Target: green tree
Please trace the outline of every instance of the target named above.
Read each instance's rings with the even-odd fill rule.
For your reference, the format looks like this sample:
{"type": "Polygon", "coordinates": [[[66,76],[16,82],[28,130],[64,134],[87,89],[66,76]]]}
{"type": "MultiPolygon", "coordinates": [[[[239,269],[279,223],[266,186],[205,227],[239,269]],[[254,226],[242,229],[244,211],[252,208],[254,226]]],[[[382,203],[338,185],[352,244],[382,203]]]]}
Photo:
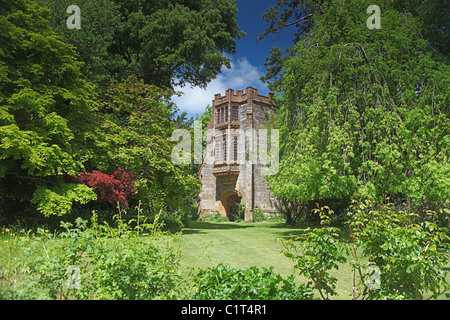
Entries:
{"type": "MultiPolygon", "coordinates": [[[[316,24],[314,19],[323,14],[326,1],[298,0],[277,0],[276,4],[269,7],[263,17],[267,25],[266,31],[259,35],[259,40],[272,35],[275,39],[283,33],[289,31],[292,36],[294,46],[300,40],[308,41],[307,40],[316,24]]],[[[378,3],[384,10],[384,6],[391,7],[401,13],[411,13],[421,24],[420,33],[423,38],[429,41],[431,49],[441,53],[447,60],[450,53],[450,40],[449,25],[450,5],[448,1],[442,0],[391,0],[378,3]]],[[[286,49],[286,55],[275,45],[266,61],[267,70],[266,75],[261,79],[268,82],[270,89],[274,91],[279,84],[282,67],[287,59],[296,53],[293,47],[286,49]]],[[[366,10],[361,7],[360,10],[366,10]]]]}
{"type": "Polygon", "coordinates": [[[81,0],[76,2],[69,0],[37,0],[37,2],[43,6],[47,7],[51,10],[50,25],[55,32],[63,37],[64,42],[74,45],[78,56],[78,60],[84,62],[82,69],[83,74],[92,81],[98,84],[106,84],[119,81],[127,76],[127,64],[121,55],[111,53],[109,49],[113,42],[115,31],[120,21],[120,16],[117,4],[110,0],[81,0]],[[67,12],[67,8],[75,3],[80,9],[81,17],[81,29],[68,29],[66,21],[72,15],[67,12]]]}
{"type": "Polygon", "coordinates": [[[381,200],[386,192],[398,200],[407,199],[418,205],[426,201],[449,203],[450,199],[447,192],[450,184],[448,159],[449,129],[449,66],[430,49],[429,43],[419,35],[423,25],[409,14],[398,12],[388,2],[382,13],[382,29],[368,29],[366,9],[371,1],[355,0],[344,2],[330,1],[321,7],[322,14],[316,16],[314,29],[296,44],[294,55],[285,62],[279,89],[280,105],[278,124],[280,131],[280,169],[276,175],[269,178],[275,195],[280,198],[305,202],[316,199],[352,197],[356,192],[362,196],[381,200]]]}
{"type": "Polygon", "coordinates": [[[97,125],[95,129],[89,133],[86,142],[86,148],[90,148],[87,160],[86,167],[109,173],[120,167],[136,174],[136,198],[140,200],[156,213],[160,210],[174,211],[191,199],[198,187],[198,178],[183,168],[176,165],[171,161],[171,153],[175,143],[170,140],[172,133],[177,127],[177,123],[173,117],[174,105],[169,101],[173,91],[146,84],[135,77],[131,77],[125,81],[117,84],[105,91],[97,116],[90,120],[97,125]]]}
{"type": "Polygon", "coordinates": [[[77,62],[73,47],[64,43],[48,26],[50,11],[29,0],[15,0],[5,3],[1,1],[0,30],[0,175],[1,200],[6,211],[18,212],[21,208],[21,202],[27,208],[31,199],[44,214],[63,214],[70,210],[73,201],[86,202],[95,198],[95,194],[88,187],[66,182],[65,177],[83,170],[83,151],[77,147],[86,133],[85,120],[97,107],[93,86],[84,80],[80,71],[81,63],[77,62]]]}
{"type": "Polygon", "coordinates": [[[38,0],[43,4],[47,5],[53,12],[52,27],[59,33],[63,34],[66,41],[76,46],[81,60],[86,62],[87,75],[94,81],[125,79],[131,74],[144,79],[146,83],[161,86],[171,87],[177,84],[187,84],[204,86],[219,73],[223,64],[230,68],[230,59],[224,55],[236,53],[235,39],[245,36],[238,26],[236,18],[237,10],[235,0],[222,0],[218,1],[206,0],[197,1],[183,0],[170,1],[164,0],[114,0],[82,0],[76,3],[81,8],[82,24],[80,31],[66,29],[65,22],[69,16],[66,12],[66,8],[73,3],[69,0],[38,0]]]}

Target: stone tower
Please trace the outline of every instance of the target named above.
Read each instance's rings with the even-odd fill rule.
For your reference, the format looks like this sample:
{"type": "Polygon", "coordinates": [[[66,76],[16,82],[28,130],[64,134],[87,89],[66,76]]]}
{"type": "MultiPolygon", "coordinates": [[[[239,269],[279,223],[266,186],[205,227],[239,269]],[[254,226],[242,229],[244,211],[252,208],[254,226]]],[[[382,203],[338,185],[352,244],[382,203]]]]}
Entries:
{"type": "Polygon", "coordinates": [[[264,212],[275,212],[275,200],[272,196],[262,170],[263,165],[251,156],[256,154],[257,136],[262,124],[268,119],[269,114],[274,111],[273,96],[270,92],[265,96],[259,95],[257,89],[247,86],[246,91],[229,89],[224,96],[216,93],[212,107],[213,115],[208,125],[207,136],[207,147],[203,162],[199,170],[199,175],[202,183],[198,210],[200,218],[217,211],[223,216],[228,216],[232,221],[238,209],[238,204],[245,204],[245,221],[252,221],[252,212],[255,208],[259,208],[264,212]]]}

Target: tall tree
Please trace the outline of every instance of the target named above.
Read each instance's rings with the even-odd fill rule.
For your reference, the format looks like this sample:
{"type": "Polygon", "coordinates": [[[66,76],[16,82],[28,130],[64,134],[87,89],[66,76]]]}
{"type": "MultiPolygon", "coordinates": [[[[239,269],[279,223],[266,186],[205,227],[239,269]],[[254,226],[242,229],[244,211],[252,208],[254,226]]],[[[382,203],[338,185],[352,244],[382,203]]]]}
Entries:
{"type": "Polygon", "coordinates": [[[223,64],[230,68],[230,59],[224,55],[236,53],[235,40],[244,36],[237,23],[237,9],[235,0],[177,0],[173,1],[161,0],[100,0],[81,0],[77,2],[81,10],[82,25],[80,30],[66,29],[65,22],[69,15],[64,11],[74,1],[68,0],[38,0],[52,10],[52,27],[64,36],[65,40],[76,46],[82,61],[86,62],[86,69],[92,80],[109,80],[113,73],[112,80],[125,79],[131,74],[144,79],[146,83],[161,86],[172,87],[178,84],[185,85],[204,86],[219,73],[223,64]]]}
{"type": "Polygon", "coordinates": [[[169,101],[173,91],[146,84],[142,80],[135,77],[131,77],[125,81],[117,84],[107,90],[102,98],[98,115],[91,120],[98,125],[89,134],[89,138],[86,143],[90,153],[85,165],[90,169],[98,170],[102,172],[111,173],[119,167],[134,173],[136,180],[136,199],[142,200],[149,210],[156,213],[160,210],[173,211],[177,209],[190,199],[199,186],[197,177],[171,161],[171,154],[175,143],[170,139],[173,132],[179,124],[172,117],[174,105],[169,101]]]}
{"type": "Polygon", "coordinates": [[[410,14],[398,11],[390,4],[383,8],[381,29],[368,29],[365,22],[369,16],[365,11],[372,2],[364,0],[335,1],[329,1],[321,8],[322,14],[316,16],[314,29],[296,44],[294,54],[285,62],[279,92],[281,97],[278,118],[280,133],[280,170],[270,180],[275,196],[286,200],[306,202],[314,199],[351,197],[356,194],[369,198],[381,199],[387,193],[397,199],[408,199],[417,204],[427,201],[443,201],[448,204],[450,200],[447,190],[450,186],[449,171],[449,97],[448,90],[450,79],[449,66],[430,49],[430,43],[421,37],[422,24],[410,14]]]}
{"type": "Polygon", "coordinates": [[[77,1],[63,0],[35,0],[41,5],[49,8],[51,12],[49,23],[52,28],[55,32],[63,37],[63,41],[74,46],[78,56],[78,60],[84,62],[82,69],[83,74],[90,80],[98,84],[105,84],[114,83],[128,77],[127,64],[120,54],[111,53],[109,49],[113,42],[115,31],[120,22],[120,15],[117,6],[114,1],[108,0],[81,0],[77,1]],[[80,29],[69,29],[67,26],[67,21],[75,13],[66,10],[75,3],[80,10],[80,29]]]}
{"type": "Polygon", "coordinates": [[[27,208],[31,199],[43,213],[62,214],[70,210],[73,201],[86,202],[96,197],[90,188],[81,185],[66,183],[64,176],[75,175],[84,169],[82,158],[84,151],[77,147],[79,141],[83,140],[86,132],[85,120],[97,107],[93,86],[83,79],[80,70],[81,64],[77,61],[73,47],[62,42],[48,26],[50,11],[29,0],[13,0],[6,3],[1,0],[0,31],[0,182],[1,193],[0,200],[4,208],[12,207],[12,212],[20,211],[22,202],[27,208]]]}
{"type": "MultiPolygon", "coordinates": [[[[421,28],[417,30],[430,44],[430,49],[441,53],[447,61],[450,54],[450,35],[449,31],[450,11],[450,3],[445,0],[387,0],[377,4],[383,8],[385,6],[393,8],[399,12],[412,14],[421,24],[421,28]]],[[[301,40],[307,40],[306,37],[312,35],[312,31],[315,26],[315,19],[322,14],[327,1],[299,0],[277,0],[276,4],[267,9],[263,17],[267,24],[267,28],[263,33],[259,35],[259,40],[272,35],[275,39],[288,29],[293,35],[292,39],[294,44],[301,40]]],[[[275,46],[266,61],[267,73],[261,80],[268,82],[270,88],[274,91],[279,84],[280,73],[283,65],[286,60],[293,55],[292,48],[286,50],[286,55],[275,46]]],[[[340,6],[345,5],[345,1],[341,1],[340,6]]]]}

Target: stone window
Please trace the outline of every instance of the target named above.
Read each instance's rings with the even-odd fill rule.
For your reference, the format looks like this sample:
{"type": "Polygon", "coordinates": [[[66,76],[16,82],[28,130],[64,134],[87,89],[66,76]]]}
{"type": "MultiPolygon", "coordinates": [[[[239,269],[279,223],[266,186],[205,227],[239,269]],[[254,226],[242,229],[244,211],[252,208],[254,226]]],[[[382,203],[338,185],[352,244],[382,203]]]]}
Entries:
{"type": "Polygon", "coordinates": [[[238,160],[238,139],[236,136],[233,141],[233,158],[234,162],[237,162],[238,160]]]}
{"type": "Polygon", "coordinates": [[[239,120],[239,107],[237,106],[233,106],[232,109],[232,122],[238,122],[239,120]]]}
{"type": "Polygon", "coordinates": [[[225,137],[223,140],[223,162],[224,164],[227,160],[227,140],[225,137]]]}
{"type": "Polygon", "coordinates": [[[226,106],[225,109],[225,121],[227,124],[228,120],[228,106],[226,106]]]}
{"type": "Polygon", "coordinates": [[[215,162],[218,163],[219,163],[220,159],[220,142],[218,141],[216,141],[215,156],[215,162]]]}

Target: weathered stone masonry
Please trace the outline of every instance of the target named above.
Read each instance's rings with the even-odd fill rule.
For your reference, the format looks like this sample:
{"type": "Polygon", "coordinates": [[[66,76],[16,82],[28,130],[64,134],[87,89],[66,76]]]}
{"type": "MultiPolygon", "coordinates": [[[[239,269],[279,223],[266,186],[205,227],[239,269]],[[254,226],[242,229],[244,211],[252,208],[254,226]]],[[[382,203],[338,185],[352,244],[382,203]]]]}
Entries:
{"type": "Polygon", "coordinates": [[[237,203],[246,204],[245,221],[252,221],[252,211],[258,207],[264,212],[275,212],[275,201],[268,187],[267,181],[261,172],[262,165],[257,161],[251,161],[254,151],[253,136],[273,111],[273,96],[270,92],[265,96],[259,95],[257,89],[247,86],[246,91],[229,89],[224,96],[216,94],[212,104],[213,115],[207,129],[207,151],[200,168],[199,173],[202,185],[198,210],[200,217],[217,211],[223,216],[228,216],[231,220],[237,212],[237,203]]]}

